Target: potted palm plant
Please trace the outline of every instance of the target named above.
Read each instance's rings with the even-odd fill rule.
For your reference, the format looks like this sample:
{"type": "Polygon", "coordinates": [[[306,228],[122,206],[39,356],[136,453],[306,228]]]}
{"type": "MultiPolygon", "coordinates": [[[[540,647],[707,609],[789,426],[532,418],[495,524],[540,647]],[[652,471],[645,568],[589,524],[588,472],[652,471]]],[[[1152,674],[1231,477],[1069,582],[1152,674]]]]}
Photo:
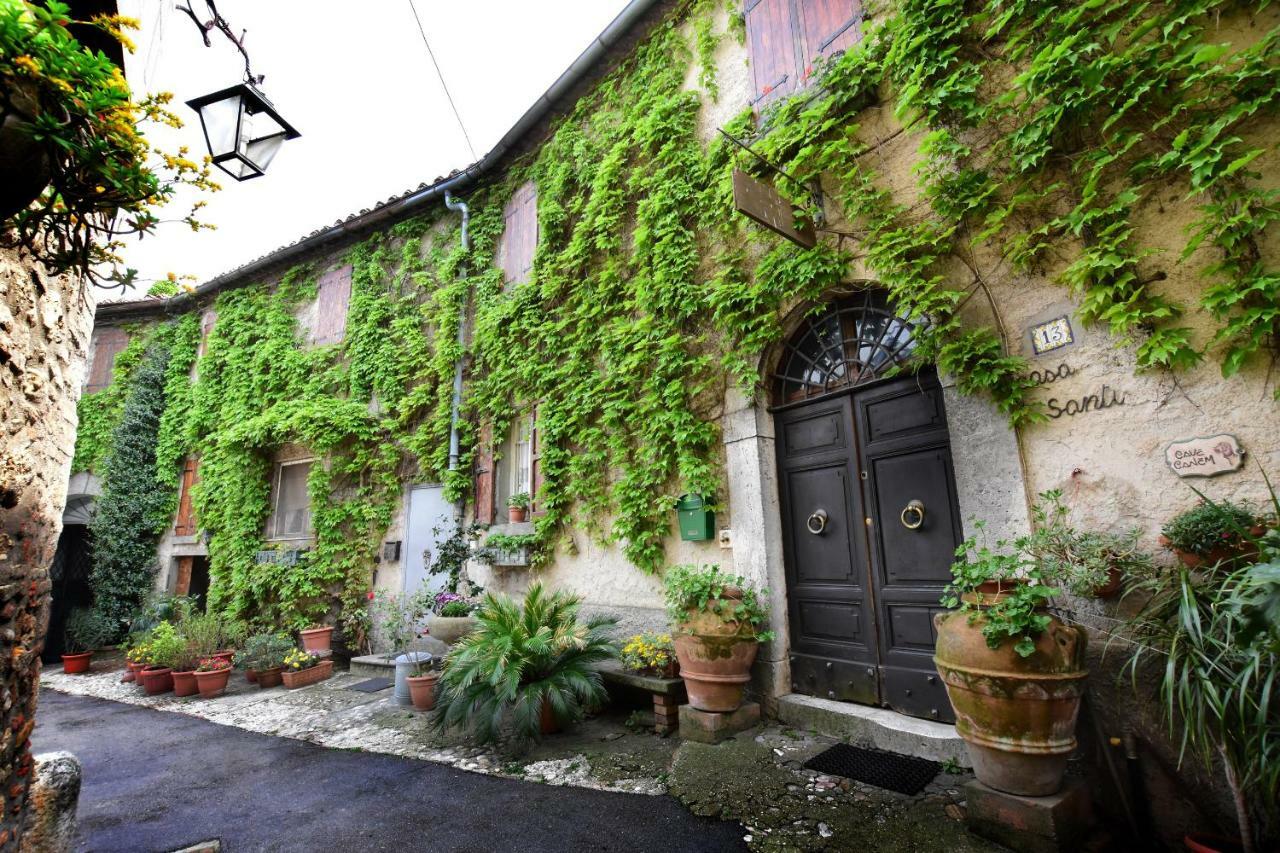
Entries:
{"type": "MultiPolygon", "coordinates": [[[[1257,836],[1258,817],[1269,811],[1274,819],[1280,798],[1280,698],[1272,683],[1280,667],[1280,529],[1273,527],[1259,533],[1243,532],[1258,561],[1223,574],[1202,572],[1180,564],[1169,574],[1152,577],[1139,590],[1150,596],[1142,610],[1128,623],[1128,635],[1134,642],[1127,666],[1132,676],[1149,664],[1160,677],[1159,698],[1171,733],[1180,743],[1182,757],[1198,758],[1211,773],[1220,769],[1232,795],[1240,846],[1247,853],[1264,849],[1257,836]]],[[[1194,833],[1185,840],[1188,849],[1202,851],[1228,850],[1234,844],[1194,833]]],[[[1280,516],[1280,502],[1271,496],[1280,516]]]]}
{"type": "Polygon", "coordinates": [[[66,674],[88,673],[93,652],[111,641],[115,632],[115,626],[107,616],[89,608],[77,608],[70,613],[67,620],[65,636],[65,645],[66,653],[62,654],[63,670],[66,674]]]}
{"type": "Polygon", "coordinates": [[[582,719],[588,709],[602,703],[607,694],[597,665],[616,656],[616,646],[606,631],[616,620],[601,615],[584,621],[579,617],[580,597],[561,591],[550,593],[535,582],[521,603],[501,594],[486,594],[477,613],[478,630],[458,641],[446,659],[436,692],[434,724],[439,728],[465,727],[478,742],[495,742],[509,725],[511,736],[517,740],[534,739],[582,719]]]}
{"type": "Polygon", "coordinates": [[[767,608],[742,577],[724,574],[716,565],[678,565],[668,569],[664,581],[666,608],[674,626],[674,646],[691,705],[699,710],[724,713],[732,712],[740,706],[759,644],[772,639],[772,633],[761,629],[767,619],[767,608]]]}
{"type": "Polygon", "coordinates": [[[528,512],[531,505],[531,496],[526,492],[520,492],[510,496],[507,501],[508,509],[508,518],[510,523],[520,523],[526,521],[528,512]]]}

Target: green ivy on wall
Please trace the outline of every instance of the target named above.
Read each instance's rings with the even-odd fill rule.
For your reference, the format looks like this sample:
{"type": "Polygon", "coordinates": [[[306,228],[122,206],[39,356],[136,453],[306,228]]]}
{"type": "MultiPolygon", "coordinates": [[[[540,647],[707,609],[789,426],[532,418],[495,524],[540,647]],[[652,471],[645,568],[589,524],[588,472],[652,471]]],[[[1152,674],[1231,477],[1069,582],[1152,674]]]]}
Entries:
{"type": "MultiPolygon", "coordinates": [[[[723,0],[686,2],[563,119],[544,144],[495,181],[471,191],[473,252],[461,251],[456,220],[409,220],[352,248],[353,285],[344,344],[302,347],[295,312],[316,294],[308,269],[293,270],[279,283],[223,292],[195,384],[188,382],[199,334],[191,316],[174,326],[155,475],[174,478],[183,455],[201,456],[198,520],[210,533],[214,603],[239,615],[297,625],[322,617],[335,597],[357,625],[377,548],[406,478],[443,481],[452,500],[466,495],[481,423],[502,437],[516,415],[537,405],[543,479],[536,528],[544,559],[570,527],[619,544],[633,563],[649,572],[661,568],[673,493],[723,493],[719,420],[730,385],[756,394],[760,355],[782,339],[785,315],[849,285],[856,256],[902,312],[923,323],[915,358],[954,376],[961,392],[986,394],[1015,426],[1042,419],[1023,360],[1009,355],[1002,328],[975,323],[965,306],[993,298],[977,250],[1001,258],[1019,273],[1049,274],[1079,297],[1083,318],[1134,344],[1140,369],[1184,369],[1213,356],[1228,376],[1275,343],[1280,329],[1280,278],[1263,249],[1280,203],[1251,165],[1267,151],[1256,126],[1278,103],[1277,30],[1258,31],[1245,47],[1218,43],[1217,19],[1238,4],[1192,0],[1168,3],[901,0],[868,17],[860,44],[820,69],[819,81],[756,117],[746,110],[725,128],[805,185],[819,180],[851,232],[807,251],[745,224],[732,207],[731,170],[760,170],[756,160],[720,138],[701,139],[699,117],[718,91],[714,59],[722,38],[743,36],[739,17],[721,28],[723,0]],[[1164,259],[1142,243],[1138,213],[1172,188],[1200,206],[1184,257],[1212,254],[1198,303],[1218,325],[1210,341],[1197,342],[1177,303],[1160,290],[1164,259]],[[268,479],[275,447],[304,444],[320,459],[311,472],[316,544],[304,567],[254,563],[270,508],[268,479]],[[507,200],[529,178],[538,188],[539,241],[531,281],[505,288],[495,259],[507,200]],[[892,187],[860,126],[870,107],[891,107],[913,139],[915,187],[892,187]],[[462,429],[463,465],[448,471],[451,381],[457,358],[470,363],[462,429]],[[474,317],[465,352],[456,339],[464,309],[474,317]],[[685,90],[692,71],[703,92],[685,90]]],[[[89,398],[76,462],[90,464],[104,457],[103,427],[119,409],[141,351],[125,351],[117,365],[118,389],[89,398]]],[[[806,194],[784,180],[779,189],[799,200],[806,194]]]]}

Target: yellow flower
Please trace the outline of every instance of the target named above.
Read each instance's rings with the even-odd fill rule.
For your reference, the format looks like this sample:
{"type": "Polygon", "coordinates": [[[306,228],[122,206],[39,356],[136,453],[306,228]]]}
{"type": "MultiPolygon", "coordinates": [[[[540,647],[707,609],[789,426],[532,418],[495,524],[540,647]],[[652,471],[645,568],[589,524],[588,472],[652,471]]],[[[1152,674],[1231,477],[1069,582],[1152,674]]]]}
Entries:
{"type": "Polygon", "coordinates": [[[29,56],[21,55],[14,58],[13,64],[33,75],[41,73],[41,67],[37,60],[29,56]]]}

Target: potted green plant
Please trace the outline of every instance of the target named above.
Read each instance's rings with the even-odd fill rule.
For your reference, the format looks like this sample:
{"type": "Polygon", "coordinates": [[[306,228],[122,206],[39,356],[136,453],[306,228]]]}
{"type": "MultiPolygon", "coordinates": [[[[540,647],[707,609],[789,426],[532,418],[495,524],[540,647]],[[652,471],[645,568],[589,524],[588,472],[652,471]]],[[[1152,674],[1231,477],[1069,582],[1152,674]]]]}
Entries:
{"type": "Polygon", "coordinates": [[[772,633],[761,628],[767,621],[767,608],[759,599],[757,592],[741,577],[723,573],[717,565],[676,565],[666,571],[664,590],[667,612],[674,625],[674,646],[691,705],[699,710],[725,713],[735,711],[740,705],[760,643],[772,639],[772,633]]]}
{"type": "Polygon", "coordinates": [[[463,596],[453,592],[441,591],[434,596],[433,613],[428,623],[429,635],[451,646],[477,628],[477,621],[472,614],[476,606],[463,596]]]}
{"type": "Polygon", "coordinates": [[[68,615],[65,632],[65,651],[62,655],[64,673],[71,674],[85,673],[89,671],[93,652],[110,642],[115,634],[116,626],[107,616],[90,608],[76,608],[68,615]]]}
{"type": "Polygon", "coordinates": [[[526,521],[528,512],[531,505],[531,497],[529,493],[525,492],[519,492],[510,496],[507,501],[508,511],[508,520],[512,523],[520,523],[526,521]]]}
{"type": "Polygon", "coordinates": [[[933,617],[937,636],[934,660],[956,715],[956,732],[964,739],[978,779],[991,788],[1023,796],[1047,796],[1060,789],[1068,758],[1076,746],[1075,725],[1087,675],[1084,665],[1086,635],[1082,629],[1066,625],[1045,609],[1055,590],[1044,582],[1041,566],[1030,551],[1030,538],[997,541],[995,551],[985,544],[985,525],[977,521],[978,536],[968,538],[957,550],[952,580],[941,602],[954,611],[933,617]]]}
{"type": "Polygon", "coordinates": [[[1027,550],[1037,563],[1041,578],[1046,582],[1079,596],[1109,598],[1120,592],[1126,579],[1137,580],[1148,576],[1155,570],[1152,556],[1137,546],[1142,532],[1136,528],[1120,533],[1079,530],[1068,523],[1069,510],[1062,502],[1062,490],[1050,490],[1041,494],[1032,512],[1036,528],[1027,541],[1027,550]]]}
{"type": "Polygon", "coordinates": [[[1258,554],[1253,540],[1263,529],[1255,512],[1249,507],[1229,501],[1214,502],[1202,498],[1194,507],[1179,514],[1162,527],[1161,544],[1173,551],[1182,563],[1190,568],[1200,568],[1223,564],[1232,567],[1239,561],[1251,559],[1258,554]]]}
{"type": "Polygon", "coordinates": [[[223,693],[228,683],[232,667],[230,662],[220,657],[208,657],[201,660],[195,669],[195,676],[197,683],[199,695],[203,698],[215,698],[223,693]]]}
{"type": "Polygon", "coordinates": [[[525,740],[554,732],[568,724],[581,720],[587,709],[602,703],[607,694],[597,665],[616,656],[616,647],[607,632],[615,620],[600,615],[583,621],[579,616],[581,597],[561,591],[548,593],[539,582],[532,584],[522,603],[500,594],[486,594],[476,614],[478,630],[459,640],[446,658],[435,696],[436,707],[433,722],[438,728],[465,727],[478,742],[495,742],[509,725],[512,738],[525,740]]]}
{"type": "Polygon", "coordinates": [[[434,659],[428,654],[425,658],[419,657],[414,660],[410,673],[406,679],[409,689],[412,704],[416,710],[425,711],[433,710],[435,706],[435,693],[440,674],[436,668],[434,659]]]}
{"type": "Polygon", "coordinates": [[[177,628],[185,644],[184,654],[173,665],[174,694],[183,697],[196,695],[198,688],[196,669],[201,660],[211,657],[217,652],[223,636],[223,628],[220,618],[216,615],[197,612],[192,608],[186,610],[177,628]]]}
{"type": "Polygon", "coordinates": [[[278,686],[282,683],[282,669],[286,655],[294,648],[292,640],[288,637],[277,633],[261,633],[249,637],[245,642],[244,648],[236,657],[236,663],[254,675],[250,680],[257,683],[263,689],[278,686]]]}
{"type": "Polygon", "coordinates": [[[331,658],[320,658],[315,652],[296,649],[290,650],[284,657],[282,667],[282,677],[284,685],[288,690],[313,685],[332,676],[333,662],[331,658]]]}
{"type": "Polygon", "coordinates": [[[174,665],[181,664],[186,654],[186,642],[171,623],[166,620],[161,622],[151,630],[147,648],[146,658],[147,664],[140,672],[140,678],[145,692],[150,696],[172,691],[174,686],[172,674],[174,665]]]}

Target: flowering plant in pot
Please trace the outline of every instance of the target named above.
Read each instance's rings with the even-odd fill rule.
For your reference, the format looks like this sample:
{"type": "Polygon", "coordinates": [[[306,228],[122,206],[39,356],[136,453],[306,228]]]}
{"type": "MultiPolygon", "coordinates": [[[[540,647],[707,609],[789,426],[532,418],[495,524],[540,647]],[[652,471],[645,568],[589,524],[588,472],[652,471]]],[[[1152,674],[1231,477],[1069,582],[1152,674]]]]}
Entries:
{"type": "Polygon", "coordinates": [[[557,731],[563,726],[581,720],[588,709],[601,704],[607,695],[597,664],[616,657],[617,648],[607,631],[616,621],[603,615],[584,620],[579,617],[580,597],[563,591],[547,592],[540,583],[534,583],[520,603],[502,594],[486,594],[476,614],[478,629],[455,644],[445,661],[436,692],[434,725],[438,728],[466,727],[477,742],[493,742],[506,733],[519,742],[557,731]]]}
{"type": "Polygon", "coordinates": [[[717,565],[676,565],[667,570],[664,580],[664,593],[668,615],[674,625],[674,646],[691,705],[700,710],[714,712],[732,712],[740,706],[759,644],[772,639],[773,633],[762,629],[767,620],[767,607],[760,601],[757,593],[742,577],[723,573],[717,565]]]}
{"type": "Polygon", "coordinates": [[[1082,629],[1066,625],[1046,610],[1055,589],[1047,583],[1028,536],[1012,542],[997,540],[994,550],[986,544],[984,523],[976,522],[979,537],[970,537],[957,548],[952,580],[941,602],[954,611],[934,616],[937,638],[934,660],[955,712],[957,733],[965,740],[978,780],[998,790],[1025,796],[1047,796],[1061,788],[1067,760],[1077,745],[1074,730],[1087,672],[1084,667],[1085,634],[1082,629]]]}
{"type": "Polygon", "coordinates": [[[510,496],[507,501],[509,522],[514,523],[520,523],[526,521],[529,510],[532,502],[530,494],[526,492],[520,492],[510,496]]]}
{"type": "Polygon", "coordinates": [[[137,680],[137,676],[147,664],[149,631],[132,635],[126,651],[126,672],[122,679],[123,683],[136,681],[141,687],[141,682],[137,680]]]}
{"type": "Polygon", "coordinates": [[[64,673],[72,674],[89,672],[92,653],[112,640],[116,630],[115,625],[106,615],[89,608],[77,608],[70,613],[67,620],[65,632],[65,651],[62,655],[64,673]]]}
{"type": "Polygon", "coordinates": [[[432,608],[433,613],[428,623],[429,632],[431,636],[449,645],[453,644],[476,629],[478,623],[472,614],[477,605],[457,592],[441,591],[434,596],[432,608]]]}
{"type": "Polygon", "coordinates": [[[174,687],[172,675],[174,665],[183,663],[186,653],[186,642],[173,625],[167,621],[162,621],[151,630],[147,648],[146,658],[147,664],[141,671],[139,675],[144,689],[149,696],[171,691],[174,687]]]}
{"type": "Polygon", "coordinates": [[[623,665],[628,669],[639,673],[668,679],[675,678],[679,672],[679,666],[671,634],[642,633],[631,637],[622,647],[621,658],[623,665]]]}
{"type": "Polygon", "coordinates": [[[209,657],[200,660],[195,669],[195,674],[199,695],[203,698],[215,698],[223,693],[228,683],[232,667],[231,663],[220,657],[209,657]]]}
{"type": "Polygon", "coordinates": [[[201,660],[212,657],[216,654],[223,639],[223,627],[221,619],[217,615],[197,612],[193,607],[183,608],[183,616],[177,627],[185,645],[185,652],[173,665],[174,693],[181,697],[195,695],[198,691],[196,669],[201,660]]]}
{"type": "Polygon", "coordinates": [[[291,689],[308,686],[328,678],[332,673],[333,662],[331,658],[322,659],[314,652],[294,648],[284,655],[282,670],[282,679],[286,688],[291,689]]]}
{"type": "Polygon", "coordinates": [[[1252,560],[1258,552],[1253,540],[1265,530],[1256,513],[1248,506],[1227,501],[1214,502],[1203,498],[1194,507],[1179,514],[1162,527],[1161,543],[1174,552],[1182,563],[1191,568],[1211,567],[1221,563],[1232,569],[1240,560],[1252,560]]]}

